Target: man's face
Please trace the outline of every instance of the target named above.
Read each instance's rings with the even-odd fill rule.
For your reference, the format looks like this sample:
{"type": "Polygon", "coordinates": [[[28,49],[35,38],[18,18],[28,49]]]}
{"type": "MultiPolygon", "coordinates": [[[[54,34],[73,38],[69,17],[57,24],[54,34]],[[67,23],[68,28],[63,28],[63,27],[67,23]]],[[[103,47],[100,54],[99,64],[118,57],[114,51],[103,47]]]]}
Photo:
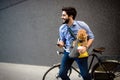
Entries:
{"type": "Polygon", "coordinates": [[[63,21],[63,24],[67,24],[69,21],[69,17],[65,11],[62,11],[62,16],[61,17],[63,21]]]}

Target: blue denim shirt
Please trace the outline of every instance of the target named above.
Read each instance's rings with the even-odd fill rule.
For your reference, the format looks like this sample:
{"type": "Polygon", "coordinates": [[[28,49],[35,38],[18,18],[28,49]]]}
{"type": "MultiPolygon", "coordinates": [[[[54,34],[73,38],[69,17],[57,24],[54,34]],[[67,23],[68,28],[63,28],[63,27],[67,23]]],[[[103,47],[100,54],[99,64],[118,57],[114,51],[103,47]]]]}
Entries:
{"type": "MultiPolygon", "coordinates": [[[[62,24],[59,29],[59,39],[62,40],[65,44],[66,49],[69,49],[70,48],[72,43],[74,39],[71,35],[68,30],[67,31],[68,25],[66,24],[62,24]]],[[[71,26],[70,27],[74,34],[76,36],[79,29],[85,29],[88,35],[89,39],[94,39],[94,35],[92,31],[91,31],[89,27],[85,22],[81,21],[74,21],[73,25],[71,26]]]]}

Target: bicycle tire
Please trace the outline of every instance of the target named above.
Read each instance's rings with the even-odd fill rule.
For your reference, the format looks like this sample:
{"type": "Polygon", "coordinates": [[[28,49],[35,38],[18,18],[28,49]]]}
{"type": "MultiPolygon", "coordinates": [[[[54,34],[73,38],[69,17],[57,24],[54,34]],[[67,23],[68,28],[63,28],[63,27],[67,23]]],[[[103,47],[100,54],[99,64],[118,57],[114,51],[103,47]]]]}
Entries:
{"type": "MultiPolygon", "coordinates": [[[[60,63],[58,64],[56,64],[52,66],[52,67],[47,70],[43,76],[42,80],[58,80],[59,79],[58,72],[59,74],[60,63]]],[[[72,69],[70,69],[68,73],[68,75],[69,77],[72,72],[72,69]]]]}
{"type": "Polygon", "coordinates": [[[119,62],[111,61],[103,61],[105,62],[101,62],[101,64],[99,63],[95,64],[92,69],[91,74],[92,74],[92,78],[95,80],[119,80],[120,78],[120,63],[119,62]]]}

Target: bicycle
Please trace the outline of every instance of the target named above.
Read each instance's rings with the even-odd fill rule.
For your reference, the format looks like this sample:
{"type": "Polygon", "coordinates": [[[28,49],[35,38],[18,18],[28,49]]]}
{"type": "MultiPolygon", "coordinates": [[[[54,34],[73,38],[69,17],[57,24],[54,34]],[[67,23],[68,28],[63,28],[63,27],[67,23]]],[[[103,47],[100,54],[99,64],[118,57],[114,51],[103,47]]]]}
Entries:
{"type": "MultiPolygon", "coordinates": [[[[101,48],[95,48],[92,50],[92,54],[88,55],[91,56],[92,56],[88,69],[89,72],[93,80],[119,80],[120,78],[120,62],[117,60],[110,59],[102,60],[98,56],[97,54],[103,55],[101,54],[103,53],[105,49],[104,47],[99,47],[101,48]],[[93,60],[94,62],[95,57],[97,59],[97,63],[95,64],[93,65],[93,60]],[[92,68],[92,64],[93,66],[92,68]]],[[[55,64],[47,70],[43,76],[42,80],[58,80],[60,79],[58,75],[59,70],[60,66],[60,63],[56,63],[58,64],[55,64]]],[[[71,68],[68,72],[68,75],[69,77],[73,75],[72,74],[73,71],[79,74],[80,74],[80,71],[74,67],[72,65],[71,68]]],[[[61,52],[57,51],[58,54],[63,54],[63,52],[61,52]]],[[[74,78],[73,80],[75,80],[74,78]]],[[[79,76],[80,78],[80,75],[79,76]]]]}

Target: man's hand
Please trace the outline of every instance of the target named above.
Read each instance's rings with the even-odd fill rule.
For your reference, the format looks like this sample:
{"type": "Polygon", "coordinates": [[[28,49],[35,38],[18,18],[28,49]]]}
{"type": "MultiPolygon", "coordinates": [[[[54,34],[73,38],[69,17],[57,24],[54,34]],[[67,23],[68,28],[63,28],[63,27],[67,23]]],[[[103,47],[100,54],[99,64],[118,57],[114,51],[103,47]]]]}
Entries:
{"type": "Polygon", "coordinates": [[[82,53],[86,52],[87,48],[88,47],[82,46],[83,47],[81,53],[82,53]]]}
{"type": "Polygon", "coordinates": [[[58,47],[62,48],[63,46],[64,48],[64,42],[62,41],[58,41],[57,43],[58,47]]]}
{"type": "Polygon", "coordinates": [[[79,46],[78,48],[78,52],[81,53],[82,53],[86,52],[87,48],[83,46],[79,46]]]}

